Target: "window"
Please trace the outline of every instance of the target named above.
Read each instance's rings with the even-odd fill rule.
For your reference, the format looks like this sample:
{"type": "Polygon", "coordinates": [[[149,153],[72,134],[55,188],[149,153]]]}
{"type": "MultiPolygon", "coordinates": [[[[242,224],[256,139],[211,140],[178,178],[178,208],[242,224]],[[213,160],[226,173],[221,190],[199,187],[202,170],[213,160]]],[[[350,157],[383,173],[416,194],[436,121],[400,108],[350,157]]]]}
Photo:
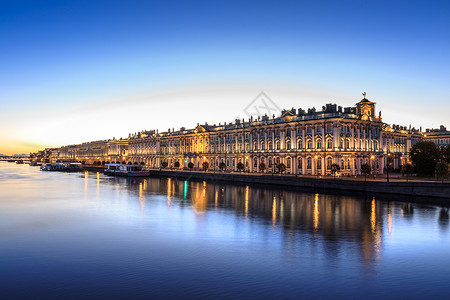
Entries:
{"type": "Polygon", "coordinates": [[[327,149],[332,149],[333,147],[333,143],[332,139],[328,139],[327,142],[327,149]]]}
{"type": "Polygon", "coordinates": [[[303,165],[302,158],[298,158],[298,168],[299,170],[302,169],[303,165]]]}
{"type": "Polygon", "coordinates": [[[310,169],[312,168],[312,161],[311,157],[308,157],[307,162],[307,169],[311,170],[310,169]]]}
{"type": "Polygon", "coordinates": [[[287,168],[291,168],[291,158],[287,158],[287,168]]]}
{"type": "Polygon", "coordinates": [[[273,150],[272,147],[272,143],[270,140],[268,143],[268,150],[273,150]]]}
{"type": "Polygon", "coordinates": [[[316,149],[322,149],[322,144],[321,140],[318,140],[316,144],[316,149]]]}
{"type": "Polygon", "coordinates": [[[311,140],[308,140],[307,143],[307,149],[311,149],[312,148],[312,144],[311,140]]]}
{"type": "Polygon", "coordinates": [[[301,150],[303,148],[303,144],[301,138],[300,141],[299,139],[297,143],[299,144],[297,145],[299,150],[301,150]]]}
{"type": "Polygon", "coordinates": [[[269,157],[268,162],[268,167],[271,168],[272,168],[272,159],[273,158],[269,157]]]}
{"type": "Polygon", "coordinates": [[[327,159],[327,169],[329,169],[330,171],[332,163],[332,159],[333,158],[329,157],[327,159]]]}
{"type": "Polygon", "coordinates": [[[280,150],[280,142],[278,141],[276,141],[276,150],[280,150]]]}
{"type": "Polygon", "coordinates": [[[326,128],[327,128],[327,133],[332,133],[332,125],[330,124],[328,124],[326,128]]]}
{"type": "Polygon", "coordinates": [[[317,168],[318,170],[322,168],[322,159],[320,156],[317,160],[317,168]]]}
{"type": "Polygon", "coordinates": [[[288,141],[286,143],[286,150],[291,150],[291,143],[292,142],[288,141]]]}

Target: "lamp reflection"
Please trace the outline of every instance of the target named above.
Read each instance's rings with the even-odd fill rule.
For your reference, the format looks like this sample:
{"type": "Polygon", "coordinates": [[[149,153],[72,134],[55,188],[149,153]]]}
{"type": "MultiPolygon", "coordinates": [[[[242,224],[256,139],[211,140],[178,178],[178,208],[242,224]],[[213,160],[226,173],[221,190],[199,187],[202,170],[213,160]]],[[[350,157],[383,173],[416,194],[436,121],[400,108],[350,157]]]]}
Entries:
{"type": "Polygon", "coordinates": [[[96,177],[96,199],[99,200],[100,186],[100,174],[98,171],[96,174],[97,179],[96,177]]]}
{"type": "Polygon", "coordinates": [[[167,204],[169,208],[171,204],[171,195],[172,181],[170,177],[167,182],[167,204]]]}
{"type": "Polygon", "coordinates": [[[314,202],[313,217],[314,230],[317,231],[319,226],[319,194],[315,194],[314,202]]]}
{"type": "Polygon", "coordinates": [[[272,224],[275,228],[276,225],[277,211],[276,196],[273,196],[272,209],[272,224]]]}

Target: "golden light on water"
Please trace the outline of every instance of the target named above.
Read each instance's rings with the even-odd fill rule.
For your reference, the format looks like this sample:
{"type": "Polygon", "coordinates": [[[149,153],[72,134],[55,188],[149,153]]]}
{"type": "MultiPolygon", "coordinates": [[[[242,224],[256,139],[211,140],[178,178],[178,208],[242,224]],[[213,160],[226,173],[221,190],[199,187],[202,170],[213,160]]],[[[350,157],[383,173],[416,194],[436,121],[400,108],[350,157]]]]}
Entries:
{"type": "Polygon", "coordinates": [[[245,215],[246,219],[248,215],[248,209],[249,193],[249,188],[250,187],[246,186],[245,199],[245,215]]]}
{"type": "Polygon", "coordinates": [[[276,196],[273,197],[272,214],[272,218],[273,226],[276,226],[277,211],[276,196]]]}
{"type": "Polygon", "coordinates": [[[171,204],[171,188],[172,184],[170,183],[172,183],[171,178],[169,178],[167,184],[167,205],[170,206],[171,204]]]}
{"type": "Polygon", "coordinates": [[[139,184],[139,198],[140,206],[142,211],[145,210],[145,203],[143,195],[143,184],[141,181],[139,184]]]}
{"type": "Polygon", "coordinates": [[[319,209],[319,194],[315,194],[314,203],[313,215],[313,219],[314,229],[317,230],[319,226],[319,218],[320,214],[319,209]]]}
{"type": "Polygon", "coordinates": [[[215,195],[215,209],[217,209],[218,203],[218,191],[216,188],[215,195]]]}
{"type": "Polygon", "coordinates": [[[375,198],[373,198],[371,205],[371,217],[370,215],[371,226],[372,232],[375,233],[376,229],[376,205],[375,198]]]}
{"type": "Polygon", "coordinates": [[[100,186],[100,174],[98,171],[96,174],[97,179],[96,177],[96,199],[99,200],[100,186]]]}
{"type": "Polygon", "coordinates": [[[84,174],[85,181],[84,184],[84,196],[85,200],[87,198],[88,186],[88,171],[85,171],[84,174]]]}

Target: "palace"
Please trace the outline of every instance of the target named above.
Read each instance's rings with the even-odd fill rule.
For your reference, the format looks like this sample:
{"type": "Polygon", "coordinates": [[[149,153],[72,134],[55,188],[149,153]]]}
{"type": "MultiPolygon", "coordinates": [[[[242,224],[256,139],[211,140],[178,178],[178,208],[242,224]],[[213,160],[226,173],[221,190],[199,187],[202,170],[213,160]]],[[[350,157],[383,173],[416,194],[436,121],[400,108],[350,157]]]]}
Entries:
{"type": "Polygon", "coordinates": [[[255,119],[241,120],[237,119],[231,123],[213,125],[199,124],[193,129],[182,128],[161,133],[153,130],[130,134],[128,138],[97,141],[43,150],[38,156],[49,161],[80,161],[89,164],[104,164],[109,162],[143,164],[152,168],[189,169],[200,170],[205,166],[212,171],[221,168],[227,171],[238,171],[238,164],[248,172],[276,172],[279,165],[284,164],[288,174],[321,175],[330,175],[332,164],[339,164],[341,175],[360,175],[362,164],[371,164],[373,174],[382,174],[387,165],[395,169],[408,162],[410,147],[422,139],[437,141],[450,142],[449,133],[443,128],[438,132],[428,130],[426,134],[418,130],[397,125],[390,126],[382,122],[381,113],[376,114],[374,102],[368,100],[363,92],[364,98],[353,107],[342,107],[335,104],[326,104],[320,111],[313,108],[306,110],[293,108],[282,111],[278,117],[265,115],[255,119]]]}

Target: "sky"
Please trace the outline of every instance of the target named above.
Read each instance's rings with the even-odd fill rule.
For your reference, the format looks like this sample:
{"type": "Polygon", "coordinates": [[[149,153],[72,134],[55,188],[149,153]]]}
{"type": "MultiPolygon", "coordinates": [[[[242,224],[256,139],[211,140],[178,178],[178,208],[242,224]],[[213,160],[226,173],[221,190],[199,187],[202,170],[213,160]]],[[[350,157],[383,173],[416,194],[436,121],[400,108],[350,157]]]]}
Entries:
{"type": "Polygon", "coordinates": [[[198,123],[218,124],[248,117],[245,109],[263,91],[278,108],[320,108],[327,103],[353,107],[362,97],[361,92],[367,92],[367,98],[377,103],[376,110],[382,112],[383,121],[390,124],[428,128],[435,128],[442,124],[450,128],[450,1],[300,1],[81,1],[38,1],[0,0],[0,154],[28,153],[51,147],[104,139],[125,137],[137,131],[157,129],[161,132],[171,128],[193,128],[198,123]]]}

